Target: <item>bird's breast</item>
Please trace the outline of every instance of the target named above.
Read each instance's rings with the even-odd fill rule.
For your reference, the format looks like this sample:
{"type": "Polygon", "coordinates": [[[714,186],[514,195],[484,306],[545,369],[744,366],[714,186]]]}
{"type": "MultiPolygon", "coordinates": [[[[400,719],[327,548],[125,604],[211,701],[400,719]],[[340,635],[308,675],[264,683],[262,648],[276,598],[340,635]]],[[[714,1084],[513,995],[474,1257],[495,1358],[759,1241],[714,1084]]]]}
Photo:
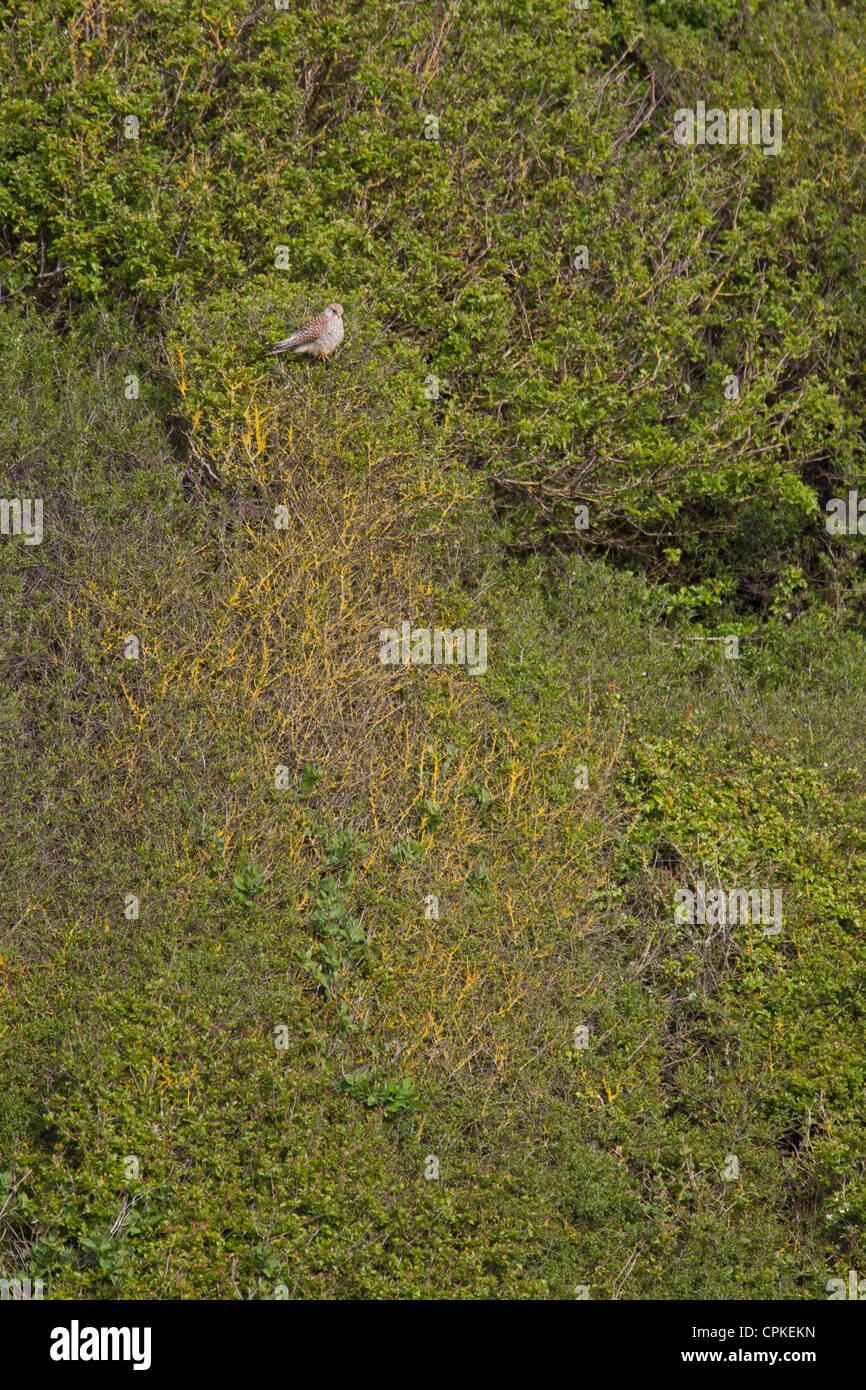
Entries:
{"type": "Polygon", "coordinates": [[[320,337],[320,341],[324,340],[326,351],[331,352],[342,342],[344,335],[344,329],[341,317],[334,315],[328,322],[320,337]]]}

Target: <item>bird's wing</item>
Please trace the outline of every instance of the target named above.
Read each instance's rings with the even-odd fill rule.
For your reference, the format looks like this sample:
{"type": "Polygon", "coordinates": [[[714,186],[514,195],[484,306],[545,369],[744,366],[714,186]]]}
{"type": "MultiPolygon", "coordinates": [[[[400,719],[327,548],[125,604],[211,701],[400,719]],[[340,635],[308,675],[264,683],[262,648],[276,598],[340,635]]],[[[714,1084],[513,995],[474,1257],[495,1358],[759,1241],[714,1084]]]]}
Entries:
{"type": "Polygon", "coordinates": [[[299,329],[286,340],[287,346],[301,346],[317,341],[328,321],[326,315],[322,314],[316,316],[299,329]]]}

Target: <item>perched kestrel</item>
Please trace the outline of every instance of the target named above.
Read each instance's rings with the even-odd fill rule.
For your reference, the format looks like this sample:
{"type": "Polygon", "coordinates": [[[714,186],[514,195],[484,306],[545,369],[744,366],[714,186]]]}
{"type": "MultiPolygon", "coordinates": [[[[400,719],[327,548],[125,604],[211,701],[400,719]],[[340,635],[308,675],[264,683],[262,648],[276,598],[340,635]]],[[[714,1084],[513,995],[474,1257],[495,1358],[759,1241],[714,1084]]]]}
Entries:
{"type": "Polygon", "coordinates": [[[306,354],[325,359],[339,346],[344,337],[343,308],[339,303],[332,303],[320,314],[316,316],[286,339],[279,342],[268,350],[268,355],[273,355],[292,350],[297,355],[306,354]]]}

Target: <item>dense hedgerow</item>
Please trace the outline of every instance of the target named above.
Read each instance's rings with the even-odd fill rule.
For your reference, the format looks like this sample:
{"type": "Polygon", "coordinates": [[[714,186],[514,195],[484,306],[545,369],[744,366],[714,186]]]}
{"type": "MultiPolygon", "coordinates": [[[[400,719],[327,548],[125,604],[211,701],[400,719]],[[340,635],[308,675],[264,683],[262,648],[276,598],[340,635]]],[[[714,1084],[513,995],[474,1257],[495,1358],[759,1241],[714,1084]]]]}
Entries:
{"type": "Polygon", "coordinates": [[[856,12],[839,4],[682,2],[414,6],[40,3],[0,6],[0,235],[6,255],[0,311],[0,494],[44,499],[43,544],[3,535],[2,939],[0,1270],[43,1276],[53,1297],[510,1297],[811,1298],[866,1257],[866,1150],[862,1136],[864,936],[863,538],[827,534],[823,503],[862,485],[862,61],[856,12]],[[783,153],[675,146],[672,113],[697,101],[783,108],[783,153]],[[750,924],[703,935],[675,924],[674,892],[698,881],[781,889],[785,922],[777,939],[750,924]],[[402,623],[487,629],[490,669],[382,666],[378,633],[402,623]],[[330,366],[265,360],[260,349],[333,297],[346,305],[347,341],[330,366]]]}
{"type": "Polygon", "coordinates": [[[0,228],[8,251],[5,293],[69,307],[88,297],[126,295],[135,313],[159,322],[170,303],[225,292],[292,311],[338,286],[356,332],[365,333],[369,314],[410,337],[443,382],[467,459],[485,472],[511,511],[516,545],[573,544],[573,505],[589,506],[587,541],[696,593],[701,602],[761,609],[792,585],[824,593],[860,562],[844,543],[828,548],[821,506],[841,488],[864,484],[860,257],[864,226],[861,182],[852,175],[864,134],[864,69],[857,12],[835,4],[682,5],[518,4],[497,8],[259,6],[248,11],[226,0],[199,11],[175,0],[9,9],[2,35],[0,228]],[[682,150],[672,142],[673,111],[697,100],[782,109],[784,142],[777,159],[756,148],[682,150]],[[740,398],[726,401],[724,380],[737,374],[740,398]],[[588,269],[574,270],[575,247],[587,247],[588,269]],[[438,120],[438,140],[425,139],[429,115],[438,120]]]}

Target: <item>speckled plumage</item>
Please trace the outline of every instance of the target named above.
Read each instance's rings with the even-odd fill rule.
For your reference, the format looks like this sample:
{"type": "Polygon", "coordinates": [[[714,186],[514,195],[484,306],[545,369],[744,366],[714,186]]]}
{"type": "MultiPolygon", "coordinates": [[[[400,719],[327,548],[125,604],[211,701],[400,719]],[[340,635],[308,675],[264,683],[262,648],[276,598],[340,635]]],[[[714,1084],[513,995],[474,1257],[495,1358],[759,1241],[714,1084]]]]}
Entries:
{"type": "Polygon", "coordinates": [[[307,354],[325,359],[343,342],[344,333],[342,304],[334,303],[327,306],[323,312],[313,318],[286,339],[279,342],[267,351],[272,355],[292,350],[296,355],[307,354]]]}

